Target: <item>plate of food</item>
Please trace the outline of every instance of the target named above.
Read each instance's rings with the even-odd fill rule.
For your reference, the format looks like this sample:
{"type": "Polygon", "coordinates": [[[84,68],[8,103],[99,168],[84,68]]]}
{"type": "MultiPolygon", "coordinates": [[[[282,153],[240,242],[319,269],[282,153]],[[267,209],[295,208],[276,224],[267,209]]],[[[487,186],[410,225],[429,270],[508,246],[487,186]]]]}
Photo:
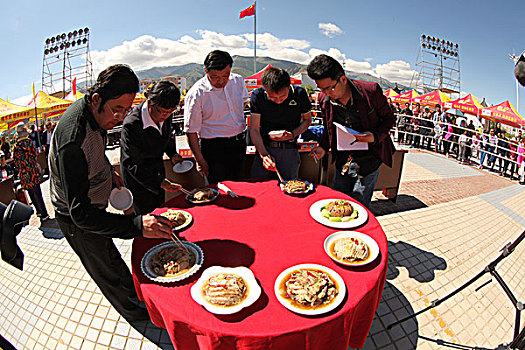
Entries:
{"type": "Polygon", "coordinates": [[[295,180],[290,180],[281,182],[280,185],[281,190],[287,194],[296,195],[298,195],[308,193],[313,190],[314,187],[313,184],[306,180],[305,180],[293,179],[295,180]]]}
{"type": "Polygon", "coordinates": [[[375,260],[379,254],[379,248],[377,242],[371,237],[363,233],[354,231],[340,231],[332,234],[325,239],[324,246],[325,252],[335,261],[341,264],[349,266],[360,266],[365,265],[375,260]]]}
{"type": "Polygon", "coordinates": [[[204,271],[199,279],[191,288],[191,295],[193,299],[211,313],[218,314],[233,314],[254,303],[261,296],[261,289],[254,276],[253,272],[249,269],[245,267],[231,267],[213,266],[208,268],[204,271]]]}
{"type": "Polygon", "coordinates": [[[141,270],[148,278],[154,281],[164,283],[176,282],[184,279],[196,273],[202,267],[204,259],[204,255],[200,247],[193,243],[185,241],[181,241],[188,251],[174,242],[168,241],[155,246],[148,250],[141,261],[141,270]]]}
{"type": "Polygon", "coordinates": [[[185,198],[190,202],[194,204],[202,204],[209,203],[213,201],[219,196],[219,192],[217,189],[209,188],[196,188],[188,193],[185,198]]]}
{"type": "Polygon", "coordinates": [[[192,220],[192,215],[188,212],[183,210],[173,209],[169,209],[161,214],[160,215],[169,219],[172,223],[172,231],[179,231],[185,228],[191,224],[192,220]]]}
{"type": "Polygon", "coordinates": [[[283,306],[296,313],[307,315],[316,315],[326,313],[335,309],[344,299],[346,292],[346,287],[344,282],[340,275],[328,267],[316,264],[300,264],[288,268],[281,272],[275,281],[274,290],[276,296],[278,300],[283,306]]]}
{"type": "Polygon", "coordinates": [[[355,228],[365,223],[369,217],[367,211],[361,204],[349,200],[339,199],[323,199],[312,204],[310,208],[310,214],[315,220],[324,225],[334,228],[342,229],[355,228]]]}

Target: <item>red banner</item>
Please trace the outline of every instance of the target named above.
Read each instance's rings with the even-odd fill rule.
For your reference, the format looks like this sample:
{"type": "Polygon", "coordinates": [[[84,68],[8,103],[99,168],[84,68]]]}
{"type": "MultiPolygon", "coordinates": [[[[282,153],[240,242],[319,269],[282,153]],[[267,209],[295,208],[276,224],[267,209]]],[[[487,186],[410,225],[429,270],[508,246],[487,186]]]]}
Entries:
{"type": "Polygon", "coordinates": [[[239,17],[241,19],[248,16],[252,16],[255,15],[255,3],[249,7],[241,11],[239,17]]]}

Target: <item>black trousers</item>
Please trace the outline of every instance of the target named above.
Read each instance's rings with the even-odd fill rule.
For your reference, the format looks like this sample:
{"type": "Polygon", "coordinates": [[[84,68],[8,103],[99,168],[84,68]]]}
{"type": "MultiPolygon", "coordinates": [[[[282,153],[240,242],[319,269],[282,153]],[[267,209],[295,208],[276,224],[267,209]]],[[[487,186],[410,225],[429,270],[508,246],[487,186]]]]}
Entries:
{"type": "Polygon", "coordinates": [[[201,151],[209,167],[208,181],[211,183],[215,183],[226,180],[238,180],[244,174],[244,170],[246,154],[246,144],[245,139],[219,138],[214,138],[212,139],[201,139],[201,151]]]}
{"type": "Polygon", "coordinates": [[[142,319],[148,314],[145,309],[141,309],[131,300],[137,298],[132,276],[130,271],[120,254],[112,239],[107,237],[80,229],[75,225],[63,220],[57,215],[56,219],[63,234],[70,246],[80,259],[87,272],[95,282],[103,294],[108,300],[123,317],[130,321],[142,319]]]}

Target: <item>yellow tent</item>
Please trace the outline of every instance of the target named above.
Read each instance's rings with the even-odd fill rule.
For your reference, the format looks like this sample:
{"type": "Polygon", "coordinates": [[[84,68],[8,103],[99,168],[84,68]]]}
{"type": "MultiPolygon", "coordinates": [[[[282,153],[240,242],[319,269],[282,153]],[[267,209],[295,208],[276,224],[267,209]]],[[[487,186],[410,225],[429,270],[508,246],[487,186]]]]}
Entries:
{"type": "Polygon", "coordinates": [[[73,102],[83,97],[85,95],[79,91],[75,91],[75,94],[72,92],[74,92],[72,89],[64,98],[64,100],[70,101],[74,101],[73,102]]]}
{"type": "Polygon", "coordinates": [[[33,108],[35,105],[35,99],[36,101],[36,107],[44,109],[44,118],[48,118],[52,117],[57,116],[64,113],[67,108],[74,102],[65,100],[48,95],[41,91],[39,91],[36,95],[34,99],[32,99],[28,106],[33,108]]]}
{"type": "MultiPolygon", "coordinates": [[[[27,107],[15,105],[0,99],[0,130],[5,130],[9,129],[15,125],[19,122],[35,116],[35,107],[27,107]]],[[[37,114],[43,112],[45,109],[37,107],[36,112],[37,114]]]]}
{"type": "Polygon", "coordinates": [[[142,93],[138,92],[135,97],[133,103],[133,105],[140,104],[142,102],[146,100],[146,98],[142,93]]]}

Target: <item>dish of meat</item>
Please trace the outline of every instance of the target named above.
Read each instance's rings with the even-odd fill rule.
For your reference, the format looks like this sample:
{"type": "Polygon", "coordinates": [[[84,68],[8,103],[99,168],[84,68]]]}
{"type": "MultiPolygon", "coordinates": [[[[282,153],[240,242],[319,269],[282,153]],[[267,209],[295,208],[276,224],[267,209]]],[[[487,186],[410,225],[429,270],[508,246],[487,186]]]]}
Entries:
{"type": "Polygon", "coordinates": [[[344,199],[323,199],[312,204],[310,208],[310,215],[318,222],[324,225],[335,228],[342,229],[354,228],[363,225],[368,219],[368,212],[362,205],[356,202],[344,199]]]}
{"type": "Polygon", "coordinates": [[[343,280],[339,274],[332,270],[324,266],[316,264],[301,264],[290,267],[280,273],[275,282],[274,291],[277,298],[282,305],[292,311],[300,314],[311,315],[316,315],[326,313],[333,310],[343,301],[346,291],[346,287],[343,280]]]}
{"type": "Polygon", "coordinates": [[[201,248],[192,242],[182,241],[188,252],[173,242],[169,241],[155,246],[148,250],[142,259],[141,264],[141,271],[151,280],[164,283],[180,281],[192,275],[201,268],[204,260],[204,256],[201,248]]]}
{"type": "Polygon", "coordinates": [[[219,195],[219,191],[215,189],[211,188],[197,188],[188,193],[185,198],[190,202],[194,204],[198,204],[209,203],[215,200],[219,195]]]}
{"type": "Polygon", "coordinates": [[[172,209],[168,209],[168,210],[160,214],[160,215],[165,217],[169,219],[172,223],[172,229],[175,231],[179,231],[185,228],[192,223],[192,216],[190,213],[183,210],[172,209]]]}
{"type": "Polygon", "coordinates": [[[365,265],[375,260],[379,254],[379,248],[375,240],[371,237],[363,233],[354,231],[340,231],[332,234],[325,239],[324,246],[325,251],[332,259],[338,263],[349,266],[360,266],[365,265]]]}
{"type": "Polygon", "coordinates": [[[191,288],[191,295],[193,299],[211,313],[218,314],[233,314],[254,303],[259,297],[261,293],[261,289],[256,280],[251,270],[245,267],[238,267],[232,268],[217,266],[212,266],[204,271],[199,279],[191,288]]]}
{"type": "Polygon", "coordinates": [[[293,180],[283,181],[280,185],[282,191],[288,194],[296,195],[308,193],[313,190],[314,187],[313,184],[306,180],[300,180],[297,179],[293,180]]]}

